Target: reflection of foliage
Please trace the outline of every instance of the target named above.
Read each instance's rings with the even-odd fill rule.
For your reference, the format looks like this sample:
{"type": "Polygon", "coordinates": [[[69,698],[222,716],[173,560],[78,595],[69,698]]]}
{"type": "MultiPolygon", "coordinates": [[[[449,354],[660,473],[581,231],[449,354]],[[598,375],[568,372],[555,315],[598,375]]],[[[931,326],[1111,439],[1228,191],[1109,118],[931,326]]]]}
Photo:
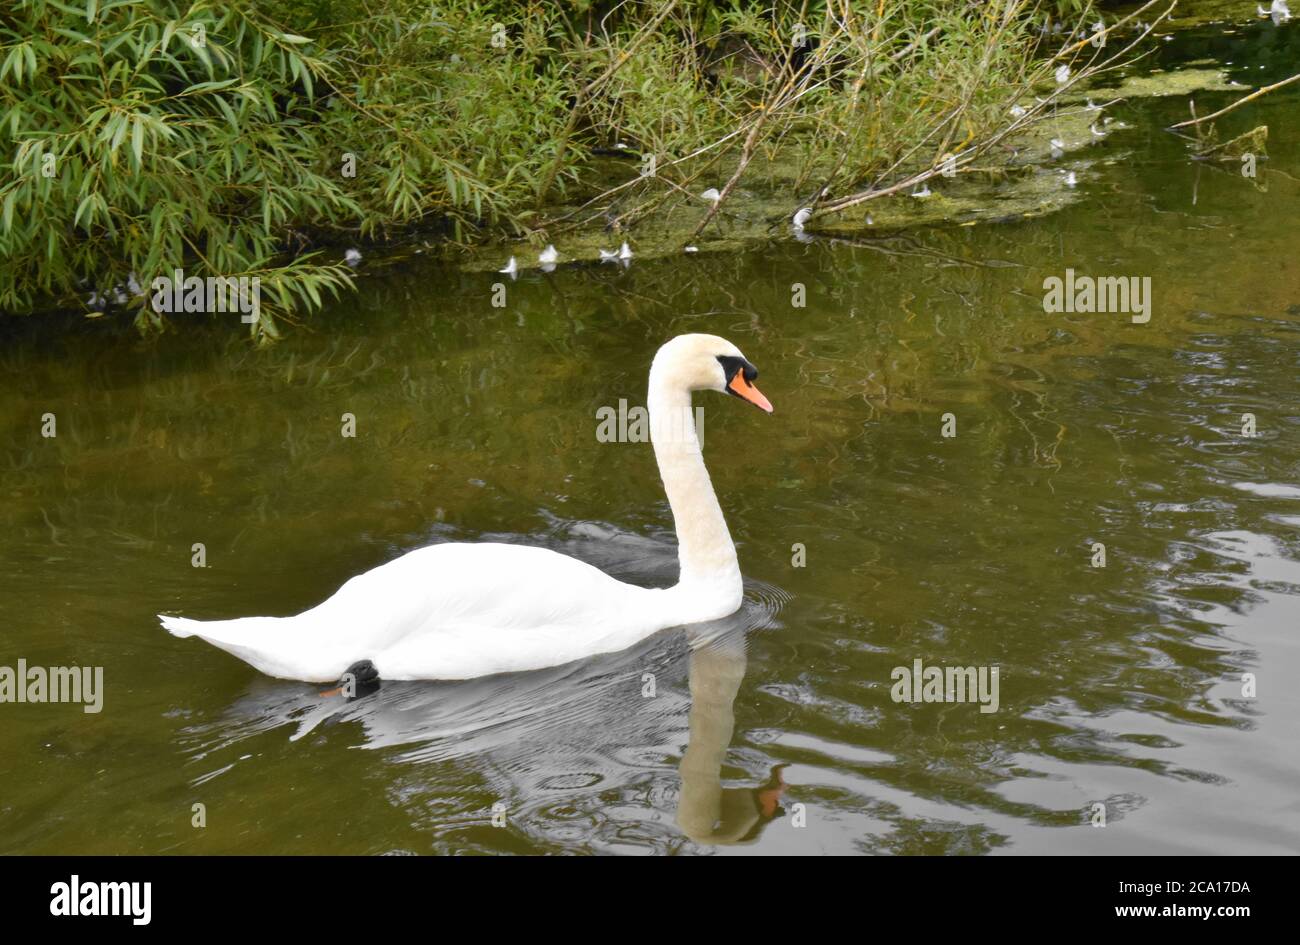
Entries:
{"type": "Polygon", "coordinates": [[[1238,160],[1243,154],[1265,155],[1268,132],[1267,126],[1260,126],[1226,141],[1220,141],[1216,127],[1212,125],[1200,137],[1195,148],[1198,156],[1223,161],[1238,160]]]}

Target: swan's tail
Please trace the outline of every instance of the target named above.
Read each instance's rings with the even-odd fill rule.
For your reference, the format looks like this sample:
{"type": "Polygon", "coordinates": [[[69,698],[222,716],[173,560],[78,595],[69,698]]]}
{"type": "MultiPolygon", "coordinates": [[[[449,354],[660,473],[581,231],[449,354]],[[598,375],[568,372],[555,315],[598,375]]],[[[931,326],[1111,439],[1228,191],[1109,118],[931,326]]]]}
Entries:
{"type": "Polygon", "coordinates": [[[300,634],[295,632],[297,618],[253,617],[211,621],[203,621],[168,615],[158,615],[161,625],[175,636],[182,638],[196,636],[248,663],[260,671],[275,677],[313,681],[329,681],[339,678],[332,665],[317,665],[326,661],[309,649],[304,654],[300,634]]]}
{"type": "Polygon", "coordinates": [[[269,636],[279,629],[274,625],[286,623],[283,618],[263,617],[249,617],[224,620],[204,621],[169,615],[158,615],[161,625],[175,636],[182,638],[197,636],[224,649],[234,652],[233,647],[250,647],[264,646],[275,641],[275,637],[269,636]]]}
{"type": "Polygon", "coordinates": [[[203,636],[202,630],[203,622],[187,618],[167,615],[158,615],[161,625],[176,637],[185,638],[196,635],[203,636]]]}

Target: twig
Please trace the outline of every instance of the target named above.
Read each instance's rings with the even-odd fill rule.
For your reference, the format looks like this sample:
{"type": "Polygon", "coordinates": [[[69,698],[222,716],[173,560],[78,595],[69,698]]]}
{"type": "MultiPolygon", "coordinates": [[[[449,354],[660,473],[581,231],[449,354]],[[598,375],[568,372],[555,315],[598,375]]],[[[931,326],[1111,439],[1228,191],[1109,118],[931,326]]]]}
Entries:
{"type": "Polygon", "coordinates": [[[576,128],[579,116],[592,93],[596,90],[630,60],[637,49],[659,26],[677,4],[677,0],[670,0],[653,20],[635,36],[629,44],[601,74],[579,90],[567,124],[559,139],[558,147],[538,189],[537,204],[539,208],[543,205],[559,171],[570,141],[576,128]]]}
{"type": "MultiPolygon", "coordinates": [[[[948,165],[961,167],[969,164],[1013,133],[1041,119],[1048,105],[1054,104],[1060,96],[1082,80],[1114,68],[1116,63],[1153,31],[1159,23],[1171,14],[1177,3],[1173,0],[1167,9],[1154,20],[1140,36],[1098,66],[1081,71],[1047,97],[1037,103],[1018,119],[983,141],[960,152],[948,165]]],[[[870,200],[890,195],[925,182],[941,173],[944,166],[932,166],[916,173],[884,189],[871,188],[826,203],[814,216],[841,212],[870,200]]],[[[950,116],[945,116],[935,126],[922,142],[913,147],[913,151],[945,126],[950,116]]],[[[1149,0],[1146,4],[1131,13],[1123,22],[1139,14],[1161,0],[1149,0]]]]}
{"type": "Polygon", "coordinates": [[[1269,86],[1264,87],[1239,99],[1233,103],[1218,111],[1202,117],[1190,119],[1170,126],[1167,130],[1173,130],[1202,123],[1222,116],[1245,104],[1270,92],[1300,80],[1300,72],[1286,79],[1269,86]]]}
{"type": "Polygon", "coordinates": [[[808,58],[800,70],[790,76],[769,102],[764,103],[742,146],[738,165],[718,197],[690,234],[688,241],[697,237],[718,213],[752,160],[759,136],[771,115],[796,102],[810,91],[820,87],[824,82],[808,86],[804,85],[825,62],[818,54],[808,58]]]}

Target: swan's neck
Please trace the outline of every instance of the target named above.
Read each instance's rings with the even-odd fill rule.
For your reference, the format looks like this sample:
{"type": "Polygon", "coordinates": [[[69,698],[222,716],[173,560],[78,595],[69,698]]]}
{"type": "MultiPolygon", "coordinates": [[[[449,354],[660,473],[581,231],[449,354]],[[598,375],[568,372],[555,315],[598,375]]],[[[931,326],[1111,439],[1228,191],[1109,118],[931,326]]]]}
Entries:
{"type": "Polygon", "coordinates": [[[704,463],[692,410],[690,390],[673,383],[657,365],[651,369],[648,402],[652,441],[661,477],[673,515],[679,550],[680,587],[706,587],[717,597],[734,597],[732,609],[739,604],[742,582],[734,546],[704,463]]]}

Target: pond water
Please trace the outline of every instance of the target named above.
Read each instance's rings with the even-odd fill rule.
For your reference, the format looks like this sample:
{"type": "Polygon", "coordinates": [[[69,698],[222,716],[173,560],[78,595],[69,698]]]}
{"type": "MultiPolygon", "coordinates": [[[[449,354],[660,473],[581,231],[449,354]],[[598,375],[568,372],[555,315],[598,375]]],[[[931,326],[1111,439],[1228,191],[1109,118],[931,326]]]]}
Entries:
{"type": "MultiPolygon", "coordinates": [[[[776,241],[751,250],[520,274],[503,309],[489,304],[493,276],[417,260],[380,275],[269,350],[250,350],[238,324],[215,323],[142,343],[93,323],[74,332],[8,325],[1,355],[0,664],[103,666],[105,703],[97,715],[73,705],[0,704],[0,853],[678,852],[683,853],[1297,853],[1300,843],[1300,313],[1300,93],[1272,94],[1220,123],[1232,135],[1268,123],[1272,137],[1256,178],[1188,160],[1184,143],[1159,129],[1188,114],[1185,97],[1134,101],[1111,109],[1129,127],[1076,161],[1080,201],[1052,216],[835,241],[776,241]],[[295,613],[324,599],[347,577],[431,542],[492,538],[550,546],[647,585],[675,579],[673,527],[648,444],[598,442],[597,409],[643,402],[648,362],[661,342],[687,330],[723,334],[759,366],[772,417],[720,395],[702,395],[705,455],[748,580],[743,610],[715,627],[668,630],[627,651],[543,672],[454,683],[392,683],[353,703],[319,697],[318,686],[273,680],[200,641],[174,639],[156,624],[159,611],[203,618],[295,613]],[[1077,275],[1150,277],[1152,316],[1044,312],[1043,281],[1077,275]],[[924,666],[999,668],[999,705],[895,702],[892,672],[924,666]],[[39,436],[44,413],[57,416],[57,437],[39,436]],[[342,414],[356,416],[357,437],[340,436],[342,414]],[[207,568],[191,567],[194,542],[205,544],[207,568]],[[792,284],[806,286],[806,307],[792,306],[792,284]]],[[[1251,86],[1285,78],[1300,59],[1300,26],[1205,27],[1159,49],[1157,67],[1213,57],[1251,86]]],[[[1202,115],[1236,95],[1198,95],[1202,115]]]]}

